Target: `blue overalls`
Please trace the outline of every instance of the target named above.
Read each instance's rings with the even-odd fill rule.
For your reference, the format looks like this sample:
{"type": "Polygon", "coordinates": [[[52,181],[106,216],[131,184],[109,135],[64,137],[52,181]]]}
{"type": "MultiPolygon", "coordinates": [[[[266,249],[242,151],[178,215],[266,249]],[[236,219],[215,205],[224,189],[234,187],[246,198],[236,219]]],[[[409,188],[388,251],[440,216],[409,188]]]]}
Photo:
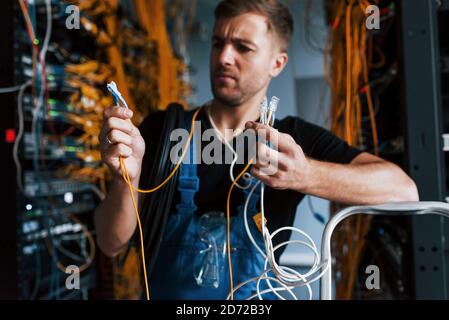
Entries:
{"type": "MultiPolygon", "coordinates": [[[[205,287],[198,285],[194,275],[194,261],[199,251],[205,249],[205,244],[200,240],[199,231],[199,223],[200,215],[195,214],[197,207],[193,198],[199,189],[199,179],[197,175],[197,166],[191,161],[187,164],[183,162],[179,168],[178,187],[180,194],[180,203],[176,205],[177,212],[170,214],[164,231],[159,253],[149,279],[150,295],[151,299],[170,299],[174,300],[195,299],[204,299],[225,300],[230,291],[229,278],[229,269],[226,256],[224,267],[220,275],[221,279],[218,287],[205,287]]],[[[248,238],[244,225],[243,210],[243,203],[238,208],[238,214],[231,217],[231,255],[233,271],[233,279],[234,287],[244,281],[260,275],[263,270],[264,259],[248,238]]],[[[260,185],[253,194],[248,205],[248,222],[254,238],[260,248],[264,247],[262,236],[252,218],[257,212],[257,204],[260,198],[260,185]]],[[[255,293],[256,282],[244,286],[234,293],[234,299],[245,299],[255,293]]],[[[191,159],[195,153],[195,139],[192,137],[189,149],[191,159]]],[[[187,112],[186,117],[186,128],[190,128],[191,119],[193,112],[187,112]]],[[[244,190],[245,200],[251,188],[244,190]]],[[[262,281],[261,290],[266,289],[266,283],[262,281]]],[[[251,183],[257,183],[256,178],[251,183]]]]}

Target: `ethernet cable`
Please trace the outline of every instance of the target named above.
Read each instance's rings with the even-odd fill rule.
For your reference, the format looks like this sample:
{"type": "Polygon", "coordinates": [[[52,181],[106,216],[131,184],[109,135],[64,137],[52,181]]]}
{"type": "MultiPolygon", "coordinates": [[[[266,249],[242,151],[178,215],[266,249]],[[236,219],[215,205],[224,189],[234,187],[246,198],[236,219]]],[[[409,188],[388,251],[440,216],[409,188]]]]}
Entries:
{"type": "MultiPolygon", "coordinates": [[[[267,255],[263,255],[265,259],[265,272],[272,271],[279,280],[283,283],[293,285],[293,287],[306,285],[309,293],[309,298],[310,300],[312,295],[311,290],[310,283],[319,279],[327,268],[327,265],[318,265],[319,257],[315,244],[311,238],[304,232],[298,228],[288,227],[280,228],[270,235],[266,227],[264,207],[264,195],[265,185],[261,182],[261,196],[260,201],[262,221],[262,232],[265,244],[267,255]],[[274,251],[290,243],[294,243],[304,245],[313,251],[314,255],[314,263],[311,269],[304,276],[294,270],[283,266],[279,266],[275,260],[274,251]],[[309,242],[299,241],[297,240],[284,242],[273,248],[272,239],[279,232],[288,230],[296,232],[305,237],[309,242]],[[324,267],[324,269],[319,276],[310,280],[305,279],[324,267]],[[267,269],[267,264],[269,261],[270,269],[267,269]]],[[[273,97],[268,108],[268,116],[261,118],[265,122],[264,124],[272,126],[274,122],[276,109],[279,102],[279,98],[273,97]]],[[[262,298],[259,287],[261,278],[267,280],[267,283],[270,288],[267,292],[272,292],[282,299],[284,299],[276,293],[284,289],[278,287],[276,291],[272,286],[269,279],[262,274],[257,283],[257,295],[261,300],[262,298]]],[[[247,221],[247,217],[245,215],[245,228],[253,244],[257,246],[250,232],[247,221]]],[[[247,206],[250,199],[246,200],[244,214],[247,215],[247,206]]],[[[248,197],[249,198],[252,196],[252,192],[248,197]]]]}
{"type": "MultiPolygon", "coordinates": [[[[238,185],[237,181],[242,177],[249,174],[246,172],[253,163],[254,159],[251,159],[239,175],[234,179],[232,172],[233,166],[231,164],[231,178],[232,182],[231,186],[228,191],[227,200],[227,246],[228,260],[230,283],[230,297],[232,301],[234,298],[233,294],[235,290],[233,287],[233,276],[232,267],[231,250],[230,227],[230,199],[233,188],[238,185]]],[[[267,118],[267,98],[265,97],[260,106],[260,120],[262,123],[266,123],[268,119],[267,118]]],[[[220,131],[214,126],[215,129],[219,135],[223,138],[220,131]]],[[[209,116],[212,124],[214,124],[212,118],[209,116]]],[[[236,157],[233,161],[233,165],[236,161],[236,157]]],[[[245,188],[239,187],[243,190],[245,188]]],[[[251,175],[248,176],[251,178],[251,175]]]]}
{"type": "MultiPolygon", "coordinates": [[[[233,294],[235,290],[233,287],[233,281],[232,264],[230,250],[230,198],[232,191],[235,186],[239,187],[241,189],[248,189],[251,185],[251,175],[246,172],[253,162],[253,159],[249,161],[249,162],[244,169],[239,175],[238,177],[234,179],[233,172],[233,168],[237,160],[238,156],[234,149],[230,145],[218,129],[215,124],[207,109],[206,109],[209,119],[213,127],[221,139],[228,147],[234,154],[234,158],[231,164],[230,169],[230,175],[232,182],[231,186],[228,192],[227,201],[227,246],[228,260],[230,280],[230,297],[233,301],[233,294]],[[241,178],[242,177],[250,183],[244,186],[239,185],[237,181],[241,178]]],[[[279,98],[273,97],[270,102],[270,106],[268,108],[268,102],[266,96],[260,106],[260,119],[261,123],[268,124],[273,124],[275,119],[275,113],[277,106],[279,102],[279,98]]]]}
{"type": "MultiPolygon", "coordinates": [[[[226,299],[233,299],[233,294],[242,287],[252,282],[256,282],[256,293],[246,299],[250,300],[256,297],[263,301],[263,294],[272,293],[282,300],[286,298],[277,292],[286,291],[294,300],[298,299],[292,288],[306,286],[309,300],[312,300],[312,290],[310,284],[320,279],[327,269],[329,265],[329,260],[319,265],[320,257],[317,248],[312,238],[300,229],[292,227],[282,227],[270,234],[266,226],[265,219],[264,201],[265,185],[259,181],[253,187],[250,191],[245,202],[244,209],[244,219],[245,229],[250,240],[256,249],[264,258],[264,270],[261,275],[247,280],[239,284],[234,289],[231,282],[231,291],[226,299]],[[314,261],[312,266],[308,272],[302,274],[291,268],[284,266],[280,266],[275,260],[274,252],[280,248],[289,244],[295,244],[304,246],[310,249],[314,256],[314,261]],[[261,190],[260,204],[261,210],[262,232],[265,248],[260,248],[250,230],[248,222],[248,214],[247,210],[250,198],[252,197],[255,190],[260,184],[261,190]],[[307,240],[291,240],[283,242],[274,247],[272,240],[276,235],[283,231],[289,231],[297,233],[307,240]],[[266,281],[269,288],[262,291],[260,289],[260,284],[262,280],[266,281]],[[280,287],[273,287],[272,282],[276,282],[280,287]],[[274,277],[268,275],[269,271],[273,273],[274,277]]],[[[260,122],[266,125],[273,126],[275,119],[275,114],[279,100],[277,97],[273,97],[268,107],[266,101],[263,101],[260,107],[261,114],[260,118],[260,122]]],[[[249,164],[242,172],[236,180],[249,168],[249,164]]],[[[231,276],[232,274],[232,265],[230,264],[231,276]]],[[[229,210],[229,198],[228,200],[228,212],[229,210]]],[[[236,184],[235,180],[232,185],[236,184]]]]}

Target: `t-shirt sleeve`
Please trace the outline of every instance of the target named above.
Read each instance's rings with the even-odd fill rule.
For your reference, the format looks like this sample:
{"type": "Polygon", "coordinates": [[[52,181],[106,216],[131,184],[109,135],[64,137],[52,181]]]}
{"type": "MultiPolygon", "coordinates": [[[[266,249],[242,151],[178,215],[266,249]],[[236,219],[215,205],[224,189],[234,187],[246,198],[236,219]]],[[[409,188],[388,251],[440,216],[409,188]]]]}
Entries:
{"type": "Polygon", "coordinates": [[[343,140],[326,129],[297,117],[288,117],[287,121],[290,133],[295,140],[302,148],[305,154],[313,159],[336,163],[347,164],[364,151],[349,145],[343,140]]]}

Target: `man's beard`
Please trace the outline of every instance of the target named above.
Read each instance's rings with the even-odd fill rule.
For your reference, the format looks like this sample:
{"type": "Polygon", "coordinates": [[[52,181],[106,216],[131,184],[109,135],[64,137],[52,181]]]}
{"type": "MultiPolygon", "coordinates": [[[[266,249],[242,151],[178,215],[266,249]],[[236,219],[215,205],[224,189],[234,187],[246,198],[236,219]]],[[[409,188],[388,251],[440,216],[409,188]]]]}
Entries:
{"type": "Polygon", "coordinates": [[[222,104],[231,107],[237,107],[241,105],[242,103],[242,99],[239,95],[239,97],[232,97],[227,95],[221,94],[217,92],[213,89],[213,93],[214,99],[221,103],[222,104]]]}
{"type": "Polygon", "coordinates": [[[227,95],[220,92],[216,88],[212,79],[211,83],[213,98],[222,104],[231,107],[237,107],[241,105],[243,103],[244,99],[244,94],[241,92],[237,94],[231,95],[227,95]]]}

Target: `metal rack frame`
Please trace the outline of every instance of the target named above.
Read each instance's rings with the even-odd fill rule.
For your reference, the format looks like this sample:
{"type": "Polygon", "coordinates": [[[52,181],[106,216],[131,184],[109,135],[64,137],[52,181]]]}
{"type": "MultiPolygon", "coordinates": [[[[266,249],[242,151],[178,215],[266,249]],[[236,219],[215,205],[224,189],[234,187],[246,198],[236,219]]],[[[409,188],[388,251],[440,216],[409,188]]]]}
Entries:
{"type": "Polygon", "coordinates": [[[367,206],[354,206],[343,209],[333,216],[326,225],[322,238],[321,253],[321,264],[328,264],[328,267],[321,280],[320,286],[321,290],[320,294],[321,300],[332,300],[332,270],[331,239],[333,232],[338,224],[343,220],[355,214],[376,215],[416,216],[433,215],[437,215],[449,218],[449,204],[442,202],[422,201],[424,202],[406,202],[388,203],[379,205],[367,206]]]}

